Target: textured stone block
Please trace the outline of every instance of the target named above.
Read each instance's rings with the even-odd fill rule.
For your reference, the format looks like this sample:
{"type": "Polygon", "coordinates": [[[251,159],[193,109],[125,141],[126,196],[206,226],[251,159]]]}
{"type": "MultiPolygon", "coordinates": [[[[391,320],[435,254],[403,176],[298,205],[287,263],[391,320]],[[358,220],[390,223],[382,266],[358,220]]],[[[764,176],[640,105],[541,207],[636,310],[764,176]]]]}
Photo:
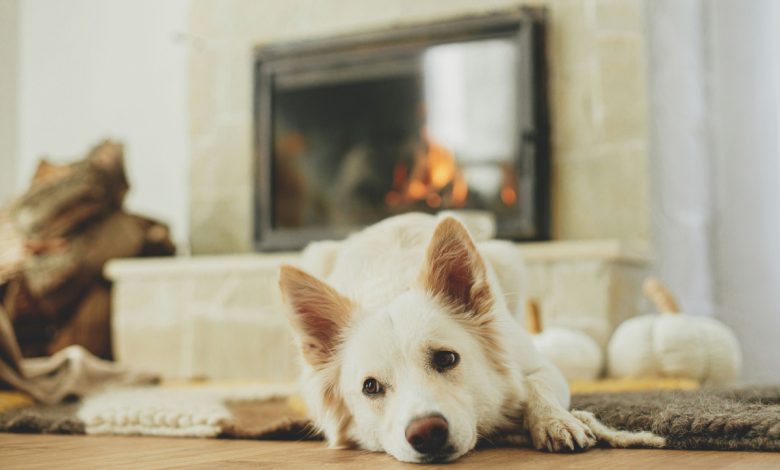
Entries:
{"type": "Polygon", "coordinates": [[[217,73],[219,65],[219,58],[217,53],[204,47],[193,47],[190,53],[188,64],[188,97],[189,131],[191,139],[212,132],[216,122],[217,112],[217,73]]]}
{"type": "Polygon", "coordinates": [[[606,35],[598,38],[597,45],[599,69],[599,89],[602,111],[600,125],[601,140],[606,143],[621,142],[646,139],[647,114],[645,76],[643,43],[638,36],[606,35]]]}
{"type": "Polygon", "coordinates": [[[558,224],[554,226],[554,237],[566,239],[576,236],[586,238],[598,238],[604,233],[618,233],[626,239],[644,239],[649,231],[649,221],[646,174],[635,171],[637,167],[646,167],[646,152],[643,145],[619,145],[612,147],[603,145],[599,152],[594,152],[590,158],[568,159],[554,162],[554,189],[553,208],[558,224]]]}
{"type": "MultiPolygon", "coordinates": [[[[251,159],[245,156],[252,153],[252,129],[249,121],[242,119],[238,119],[229,121],[225,120],[214,125],[211,134],[194,139],[191,147],[192,165],[190,170],[192,187],[200,189],[195,192],[194,197],[198,197],[223,188],[227,189],[239,187],[244,188],[251,188],[253,181],[253,165],[251,159]]],[[[246,206],[246,201],[236,201],[239,205],[246,206]]]]}
{"type": "Polygon", "coordinates": [[[252,188],[247,186],[239,186],[231,188],[218,188],[216,193],[206,192],[201,192],[193,194],[191,203],[193,208],[190,221],[191,233],[191,249],[193,253],[242,253],[252,251],[252,188]]]}
{"type": "Polygon", "coordinates": [[[644,32],[642,20],[642,2],[639,0],[598,0],[594,2],[589,2],[595,9],[596,27],[602,30],[606,30],[626,32],[644,32]]]}

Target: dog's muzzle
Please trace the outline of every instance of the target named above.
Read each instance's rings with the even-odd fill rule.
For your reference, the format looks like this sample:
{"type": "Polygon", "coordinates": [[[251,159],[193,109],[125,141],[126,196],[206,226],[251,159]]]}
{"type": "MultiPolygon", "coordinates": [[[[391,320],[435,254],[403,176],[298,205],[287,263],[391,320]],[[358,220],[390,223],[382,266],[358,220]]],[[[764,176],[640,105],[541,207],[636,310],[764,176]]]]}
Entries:
{"type": "Polygon", "coordinates": [[[448,421],[442,416],[438,414],[413,419],[406,428],[405,435],[407,442],[419,453],[425,455],[439,455],[447,453],[446,445],[448,441],[449,433],[448,421]]]}

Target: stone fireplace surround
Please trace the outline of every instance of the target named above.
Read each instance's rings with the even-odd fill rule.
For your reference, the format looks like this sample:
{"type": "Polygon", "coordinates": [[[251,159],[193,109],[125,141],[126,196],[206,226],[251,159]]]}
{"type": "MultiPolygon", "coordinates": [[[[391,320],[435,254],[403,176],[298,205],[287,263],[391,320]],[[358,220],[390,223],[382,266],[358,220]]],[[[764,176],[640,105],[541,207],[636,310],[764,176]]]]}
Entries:
{"type": "Polygon", "coordinates": [[[252,254],[252,53],[259,45],[368,31],[529,6],[547,8],[548,87],[552,134],[552,236],[557,241],[519,245],[528,263],[528,293],[540,299],[544,323],[583,329],[604,346],[616,324],[640,310],[639,287],[651,261],[645,240],[649,238],[646,161],[647,157],[644,36],[640,0],[447,0],[395,0],[366,7],[361,0],[267,2],[192,0],[190,10],[191,49],[188,75],[189,135],[191,155],[190,251],[197,256],[164,260],[116,260],[107,267],[107,274],[114,282],[114,348],[118,360],[174,378],[250,378],[282,383],[294,379],[297,372],[289,334],[276,287],[276,271],[281,262],[297,262],[297,253],[252,254]]]}
{"type": "Polygon", "coordinates": [[[193,255],[252,252],[252,203],[253,51],[257,46],[389,29],[399,25],[420,24],[459,17],[500,12],[524,6],[546,8],[548,84],[552,156],[552,238],[560,240],[615,238],[632,240],[649,238],[647,191],[647,149],[644,35],[640,0],[447,0],[396,0],[377,3],[368,8],[359,0],[267,2],[193,0],[190,9],[191,47],[188,76],[189,133],[191,160],[190,242],[193,255]]]}

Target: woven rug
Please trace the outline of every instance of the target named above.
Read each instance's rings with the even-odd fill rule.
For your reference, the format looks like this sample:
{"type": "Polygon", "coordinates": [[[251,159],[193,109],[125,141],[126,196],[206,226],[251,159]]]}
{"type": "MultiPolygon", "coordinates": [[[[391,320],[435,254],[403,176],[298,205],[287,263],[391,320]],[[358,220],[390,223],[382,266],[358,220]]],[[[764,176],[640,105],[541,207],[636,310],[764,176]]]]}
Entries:
{"type": "MultiPolygon", "coordinates": [[[[292,386],[240,385],[139,387],[109,390],[78,402],[49,406],[37,405],[11,392],[0,392],[0,431],[11,432],[110,435],[134,435],[287,440],[320,439],[311,430],[303,407],[292,386]]],[[[752,387],[726,390],[664,391],[578,394],[573,396],[573,408],[580,411],[579,416],[587,417],[591,413],[606,426],[616,430],[651,433],[663,439],[654,441],[653,447],[680,449],[702,449],[780,451],[780,387],[752,387]]],[[[619,439],[604,438],[602,445],[616,445],[619,439]]],[[[514,439],[505,441],[522,445],[528,440],[514,439]]]]}

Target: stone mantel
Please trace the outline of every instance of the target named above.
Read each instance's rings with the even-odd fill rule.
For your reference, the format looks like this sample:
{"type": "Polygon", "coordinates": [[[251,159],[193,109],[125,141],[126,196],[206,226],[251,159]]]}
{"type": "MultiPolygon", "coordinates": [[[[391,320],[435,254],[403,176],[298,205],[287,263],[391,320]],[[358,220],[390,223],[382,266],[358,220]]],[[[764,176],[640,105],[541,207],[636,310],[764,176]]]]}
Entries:
{"type": "MultiPolygon", "coordinates": [[[[299,252],[270,252],[245,254],[188,256],[169,258],[148,258],[116,259],[106,264],[105,275],[112,280],[120,280],[155,277],[189,276],[195,273],[206,275],[217,275],[275,268],[284,263],[296,263],[299,259],[299,252]]],[[[564,260],[605,261],[620,263],[645,265],[651,260],[648,242],[641,241],[630,241],[615,239],[598,239],[594,240],[559,241],[517,243],[527,263],[552,262],[564,260]]]]}

